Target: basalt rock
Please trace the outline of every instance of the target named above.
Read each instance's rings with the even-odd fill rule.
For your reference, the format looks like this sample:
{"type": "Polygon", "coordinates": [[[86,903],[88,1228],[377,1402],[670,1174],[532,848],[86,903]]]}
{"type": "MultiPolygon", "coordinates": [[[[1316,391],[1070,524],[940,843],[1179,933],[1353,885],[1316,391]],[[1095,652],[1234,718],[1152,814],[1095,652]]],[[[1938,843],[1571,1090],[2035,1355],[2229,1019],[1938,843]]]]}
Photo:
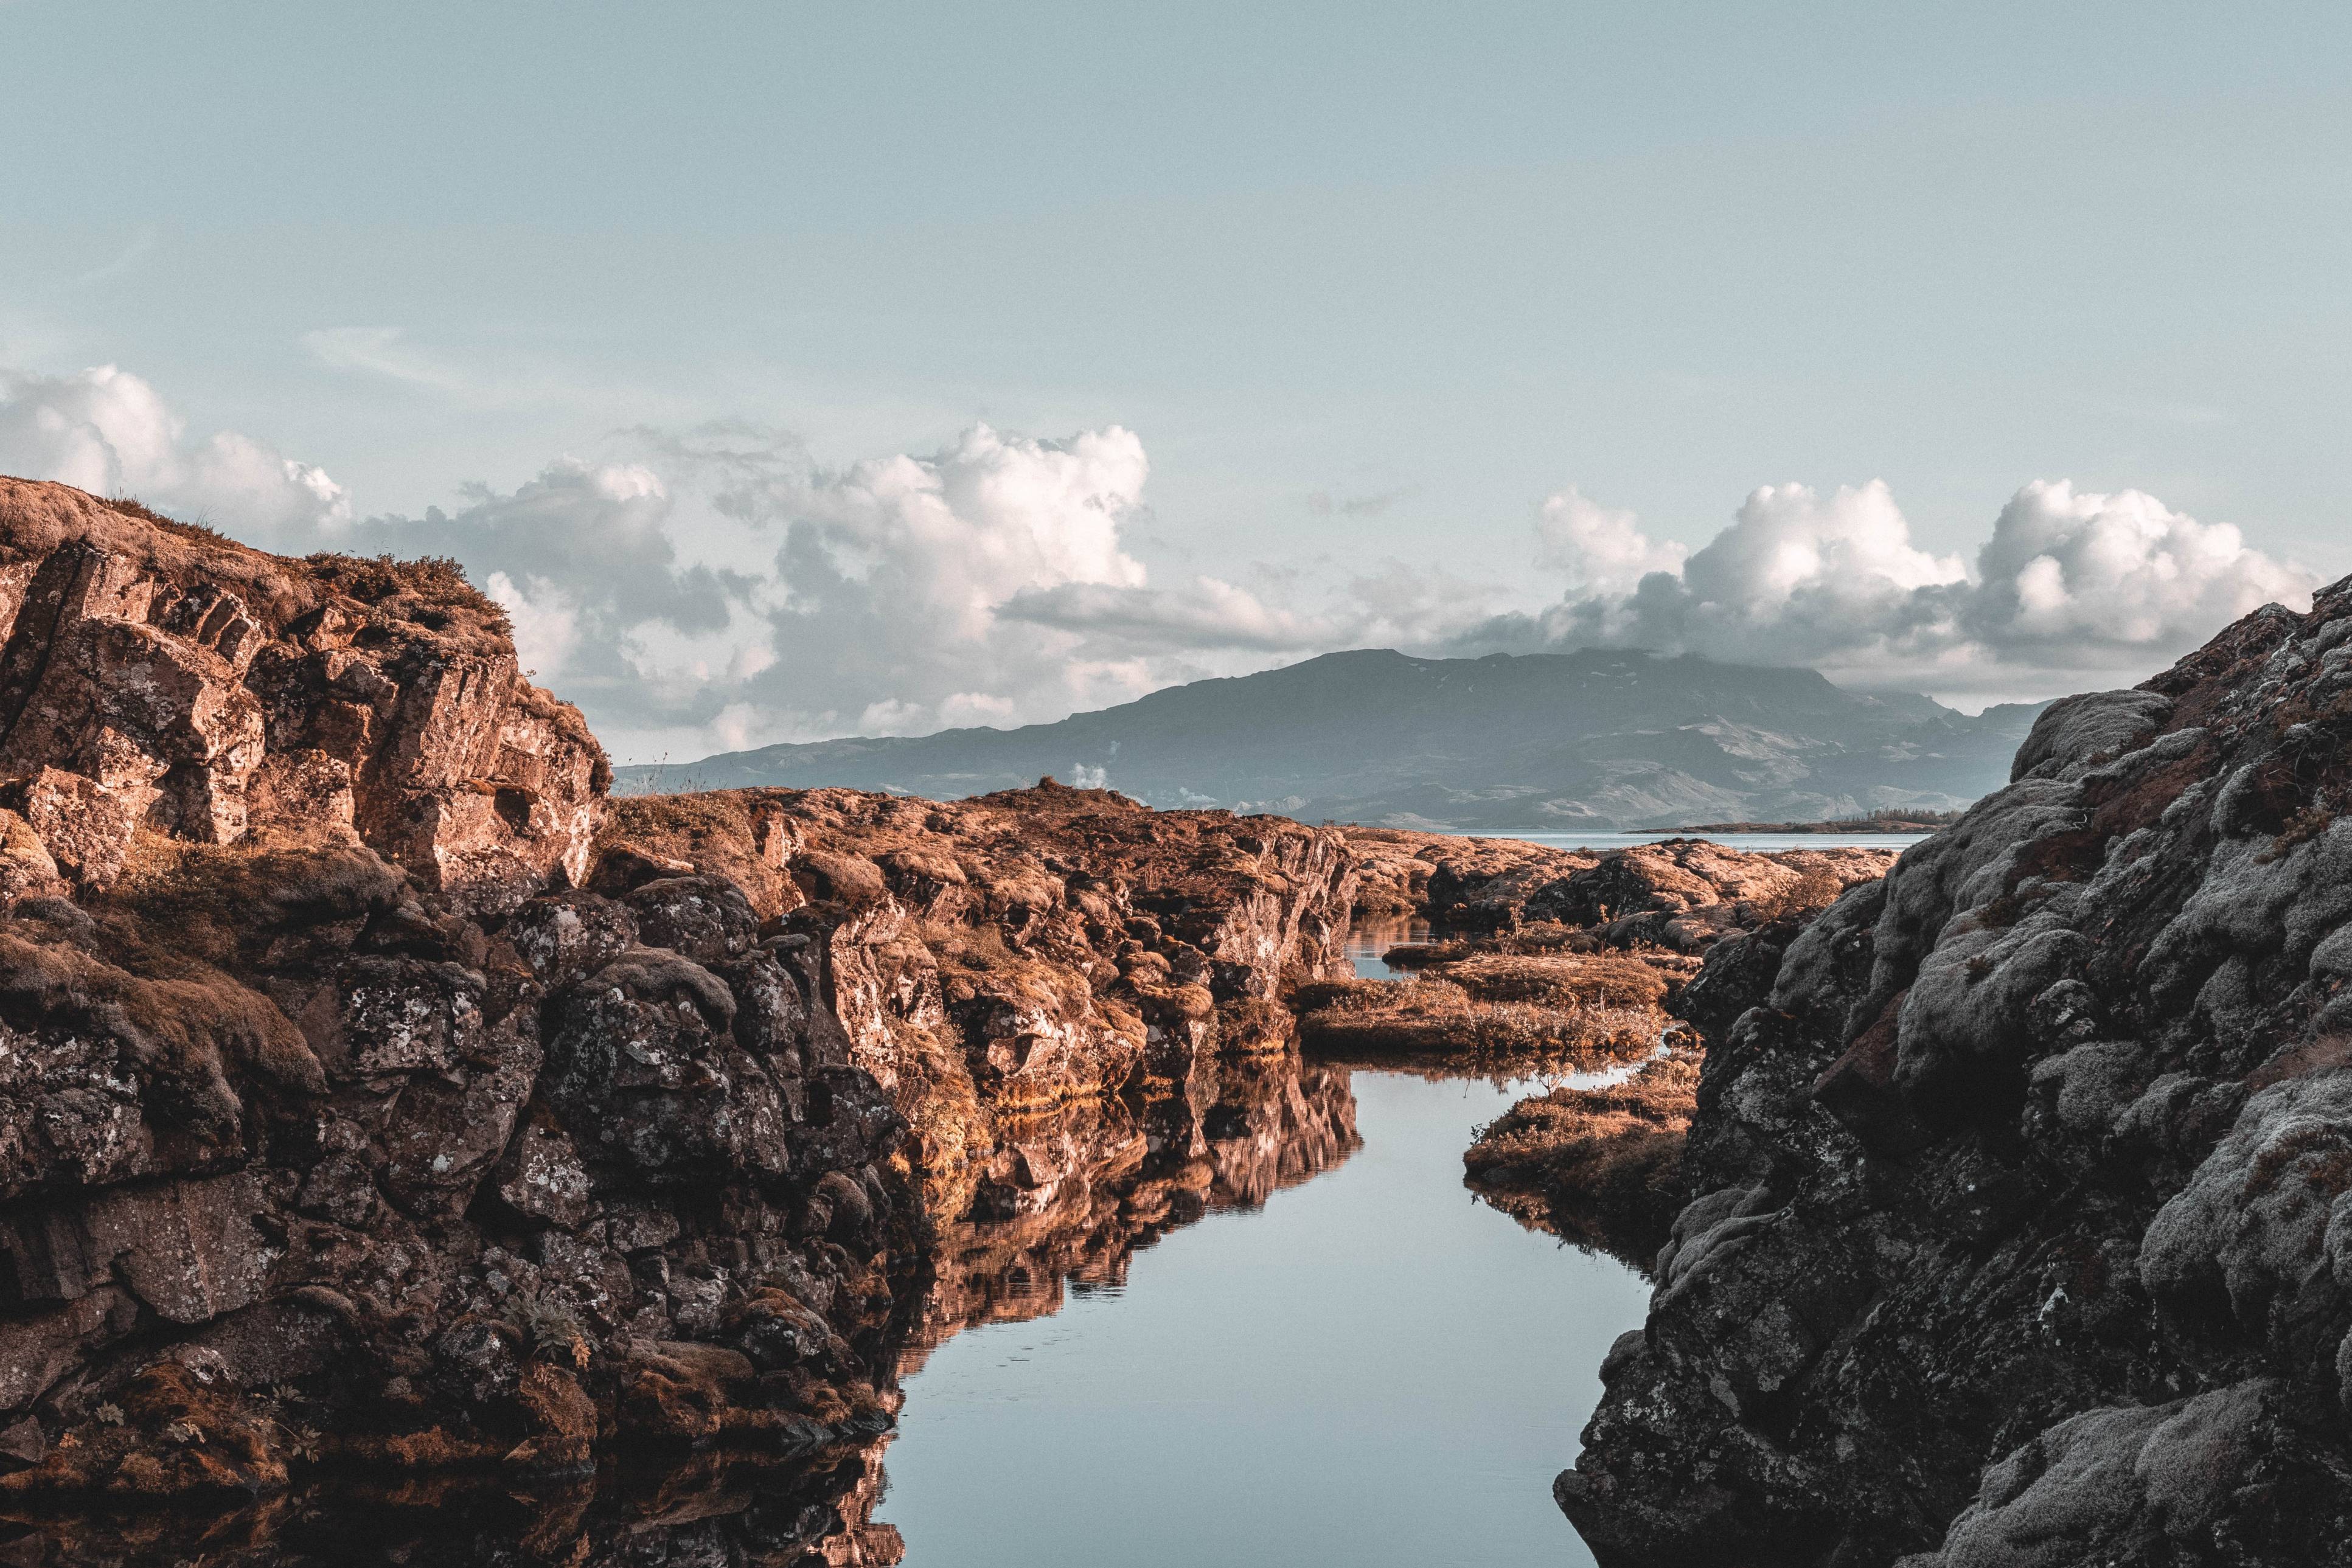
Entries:
{"type": "Polygon", "coordinates": [[[1359,866],[1360,903],[1372,914],[1417,913],[1442,928],[1461,933],[1511,932],[1528,925],[1562,925],[1592,931],[1600,941],[1618,946],[1657,946],[1698,956],[1726,936],[1763,925],[1791,911],[1822,907],[1845,888],[1879,878],[1895,861],[1892,851],[1840,847],[1761,853],[1727,848],[1702,838],[1683,838],[1618,851],[1568,851],[1507,839],[1473,839],[1387,829],[1344,829],[1359,866]]]}
{"type": "Polygon", "coordinates": [[[904,1179],[890,1174],[904,1124],[874,1082],[807,1027],[817,1003],[744,932],[694,958],[627,942],[627,909],[579,891],[529,898],[503,919],[461,907],[362,845],[176,845],[152,843],[114,884],[60,909],[25,900],[0,933],[0,1334],[11,1346],[0,1404],[27,1432],[0,1497],[167,1496],[186,1490],[265,1491],[324,1466],[422,1471],[492,1468],[520,1475],[586,1471],[602,1446],[757,1443],[799,1449],[868,1439],[888,1424],[885,1336],[908,1222],[904,1179]],[[774,1385],[730,1370],[748,1355],[743,1302],[787,1298],[823,1317],[830,1354],[808,1375],[774,1385]],[[150,1396],[168,1373],[190,1391],[150,1396]]]}
{"type": "Polygon", "coordinates": [[[1706,1008],[1712,1034],[1684,1166],[1694,1198],[1673,1227],[1646,1326],[1612,1351],[1583,1455],[1556,1493],[1603,1564],[2133,1564],[2342,1563],[2352,1537],[2352,1270],[2342,1256],[2352,1229],[2352,580],[2322,592],[2308,616],[2268,607],[2138,690],[2079,696],[2048,709],[2018,757],[2014,780],[1789,942],[1761,998],[1762,949],[1734,955],[1706,1008]]]}
{"type": "MultiPolygon", "coordinates": [[[[1087,1124],[1118,1123],[1121,1094],[1149,1100],[1181,1094],[1218,1061],[1281,1054],[1293,1048],[1290,1013],[1277,999],[1297,983],[1341,972],[1357,865],[1339,831],[1220,811],[1153,812],[1110,791],[1070,789],[1047,779],[1035,788],[945,804],[839,790],[757,789],[616,800],[598,874],[600,886],[647,877],[625,894],[646,922],[647,903],[683,911],[681,866],[732,879],[751,901],[737,923],[760,915],[776,922],[775,955],[811,984],[841,1035],[846,1060],[872,1073],[912,1126],[909,1155],[926,1186],[926,1211],[950,1223],[969,1213],[1026,1123],[1081,1107],[1087,1124]]],[[[655,917],[683,928],[713,916],[669,912],[655,917]]]]}
{"type": "Polygon", "coordinates": [[[65,487],[0,481],[0,1512],[270,1493],[331,1477],[492,1477],[491,1490],[571,1486],[609,1455],[735,1454],[803,1465],[745,1530],[780,1560],[890,1561],[891,1532],[854,1521],[861,1481],[826,1482],[891,1426],[894,1369],[939,1230],[1084,1189],[1157,1104],[1214,1105],[1220,1073],[1289,1050],[1283,987],[1336,962],[1354,873],[1339,834],[1222,813],[1152,814],[1110,795],[1047,788],[945,808],[835,791],[675,798],[607,816],[606,766],[575,713],[523,681],[499,612],[446,564],[279,558],[65,487]]]}

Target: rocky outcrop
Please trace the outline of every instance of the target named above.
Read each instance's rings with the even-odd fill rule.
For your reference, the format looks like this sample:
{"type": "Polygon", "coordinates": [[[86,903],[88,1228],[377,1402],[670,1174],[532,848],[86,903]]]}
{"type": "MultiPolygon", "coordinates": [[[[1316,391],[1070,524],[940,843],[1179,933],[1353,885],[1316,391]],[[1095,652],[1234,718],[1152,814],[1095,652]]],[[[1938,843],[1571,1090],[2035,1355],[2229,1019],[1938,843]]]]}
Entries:
{"type": "MultiPolygon", "coordinates": [[[[1355,866],[1337,831],[1222,812],[1154,812],[1109,791],[1068,789],[1048,779],[1036,788],[946,804],[836,790],[759,789],[615,801],[607,862],[635,877],[694,865],[736,877],[757,915],[783,915],[813,943],[808,958],[845,1037],[848,1059],[873,1074],[911,1124],[910,1157],[927,1183],[927,1210],[950,1222],[980,1199],[1024,1122],[1080,1107],[1107,1111],[1078,1121],[1097,1133],[1119,1120],[1112,1102],[1123,1092],[1149,1100],[1181,1094],[1217,1060],[1283,1054],[1294,1046],[1290,1011],[1276,998],[1297,982],[1347,970],[1342,954],[1355,884],[1355,866]]],[[[1117,1160],[1119,1139],[1108,1134],[1097,1161],[1117,1160]]]]}
{"type": "Polygon", "coordinates": [[[1684,1195],[1680,1167],[1699,1073],[1699,1054],[1679,1037],[1674,1037],[1654,1058],[1602,1084],[1562,1084],[1518,1102],[1482,1132],[1465,1155],[1465,1181],[1481,1197],[1533,1228],[1550,1231],[1580,1247],[1601,1250],[1644,1272],[1664,1241],[1684,1195]]]}
{"type": "Polygon", "coordinates": [[[1905,856],[1883,883],[1854,888],[1778,956],[1768,995],[1744,1010],[1768,955],[1727,967],[1684,1165],[1694,1197],[1662,1253],[1649,1322],[1607,1358],[1605,1397],[1557,1495],[1604,1564],[1755,1564],[2300,1563],[2344,1561],[2352,1477],[2352,1273],[2341,1252],[2352,1166],[2352,580],[2322,592],[2309,616],[2264,609],[2141,689],[2069,699],[2045,713],[2019,755],[2012,784],[1905,856]]]}
{"type": "Polygon", "coordinates": [[[659,894],[537,894],[499,917],[460,907],[362,845],[184,845],[156,841],[107,891],[19,900],[0,922],[0,1333],[12,1345],[0,1405],[20,1437],[0,1493],[158,1497],[194,1490],[271,1491],[320,1467],[569,1472],[610,1443],[679,1448],[737,1440],[800,1449],[873,1437],[890,1422],[884,1340],[908,1221],[892,1160],[905,1123],[812,1016],[820,1003],[792,955],[744,928],[685,953],[646,944],[667,911],[659,894]]]}
{"type": "Polygon", "coordinates": [[[576,710],[530,685],[519,668],[502,612],[467,585],[453,565],[318,556],[298,563],[244,548],[205,530],[59,486],[0,478],[0,802],[28,825],[73,887],[102,888],[119,876],[140,832],[221,846],[289,835],[367,843],[428,888],[468,907],[506,911],[552,880],[582,878],[611,770],[576,710]]]}
{"type": "MultiPolygon", "coordinates": [[[[1699,960],[1646,950],[1606,959],[1618,970],[1643,965],[1656,977],[1645,993],[1615,980],[1620,1005],[1637,1003],[1649,1010],[1638,1034],[1647,1059],[1615,1069],[1598,1083],[1565,1082],[1519,1102],[1482,1133],[1465,1156],[1467,1186],[1526,1224],[1606,1252],[1648,1273],[1687,1197],[1683,1163],[1708,1047],[1721,1044],[1728,1023],[1766,998],[1786,946],[1823,910],[1802,900],[1837,896],[1836,883],[1800,867],[1800,881],[1773,888],[1774,895],[1732,906],[1734,915],[1772,912],[1761,925],[1721,936],[1699,960]]],[[[1529,927],[1512,936],[1482,938],[1476,946],[1524,946],[1542,928],[1529,927]]],[[[1601,937],[1623,927],[1612,922],[1572,938],[1599,951],[1601,937]]],[[[1474,958],[1437,966],[1437,971],[1496,960],[1474,958]]],[[[1599,875],[1623,888],[1627,878],[1604,868],[1599,875]]]]}
{"type": "Polygon", "coordinates": [[[277,558],[67,488],[0,482],[0,1511],[215,1494],[277,1495],[320,1476],[493,1476],[492,1489],[553,1485],[614,1452],[807,1460],[772,1488],[818,1511],[761,1525],[835,1562],[887,1560],[888,1531],[855,1522],[873,1479],[843,1457],[870,1450],[897,1409],[892,1375],[940,1230],[1118,1186],[1139,1117],[1172,1137],[1254,1057],[1281,1061],[1291,1040],[1279,990],[1337,962],[1353,870],[1337,833],[1221,813],[1152,814],[1108,794],[1043,788],[946,808],[840,791],[754,791],[635,803],[607,818],[604,761],[575,714],[521,678],[499,614],[446,564],[277,558]]]}
{"type": "Polygon", "coordinates": [[[1796,909],[1821,907],[1845,888],[1881,878],[1895,858],[1894,851],[1843,847],[1761,853],[1730,849],[1701,838],[1682,838],[1616,851],[1566,851],[1509,839],[1473,839],[1387,829],[1352,827],[1344,830],[1358,862],[1361,904],[1372,914],[1418,914],[1441,927],[1461,933],[1515,930],[1524,925],[1564,925],[1592,931],[1601,941],[1621,947],[1646,944],[1696,956],[1729,934],[1755,927],[1796,909]]]}

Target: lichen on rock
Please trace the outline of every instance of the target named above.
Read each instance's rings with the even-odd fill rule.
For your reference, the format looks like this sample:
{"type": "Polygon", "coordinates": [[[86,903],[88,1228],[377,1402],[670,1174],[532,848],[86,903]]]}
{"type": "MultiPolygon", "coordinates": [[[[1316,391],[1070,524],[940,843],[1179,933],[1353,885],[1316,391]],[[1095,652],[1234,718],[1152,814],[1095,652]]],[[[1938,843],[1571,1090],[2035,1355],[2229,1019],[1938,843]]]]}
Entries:
{"type": "Polygon", "coordinates": [[[1881,886],[1851,891],[1782,953],[1768,997],[1716,1027],[1684,1158],[1692,1199],[1675,1228],[1647,1322],[1603,1367],[1607,1391],[1557,1496],[1603,1563],[1969,1564],[2337,1562],[2352,1505],[2344,1392],[2352,1375],[2352,1268],[2341,1266],[2352,1127],[2352,580],[2320,592],[2308,616],[2265,608],[2140,688],[2053,704],[2020,752],[2012,784],[1902,858],[1881,886]]]}

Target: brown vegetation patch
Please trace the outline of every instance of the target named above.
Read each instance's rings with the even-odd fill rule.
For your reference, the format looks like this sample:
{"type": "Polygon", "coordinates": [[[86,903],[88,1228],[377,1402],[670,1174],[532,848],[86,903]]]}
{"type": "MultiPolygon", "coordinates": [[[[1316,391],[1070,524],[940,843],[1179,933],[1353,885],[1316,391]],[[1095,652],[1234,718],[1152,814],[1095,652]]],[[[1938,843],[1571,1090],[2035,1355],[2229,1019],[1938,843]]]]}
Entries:
{"type": "Polygon", "coordinates": [[[456,559],[436,557],[404,560],[386,554],[370,558],[320,551],[304,558],[304,563],[337,591],[364,603],[438,632],[461,620],[468,620],[501,636],[511,634],[511,623],[505,609],[473,586],[456,559]]]}
{"type": "Polygon", "coordinates": [[[1648,1272],[1685,1197],[1679,1176],[1683,1147],[1695,1108],[1701,1058],[1696,1051],[1677,1047],[1620,1083],[1588,1090],[1565,1086],[1521,1101],[1488,1127],[1465,1156],[1467,1183],[1484,1197],[1531,1227],[1551,1230],[1577,1245],[1598,1249],[1648,1272]]]}
{"type": "Polygon", "coordinates": [[[1658,966],[1641,957],[1618,953],[1565,954],[1539,956],[1489,952],[1440,964],[1426,970],[1429,977],[1457,985],[1475,1003],[1519,1002],[1551,1008],[1652,1008],[1664,1001],[1675,983],[1658,966]]]}
{"type": "Polygon", "coordinates": [[[1542,1061],[1622,1058],[1649,1048],[1668,1019],[1654,1004],[1611,1005],[1581,1001],[1564,1006],[1475,999],[1464,987],[1444,979],[1325,982],[1299,988],[1293,1000],[1300,1010],[1301,1044],[1318,1052],[1354,1060],[1446,1052],[1462,1057],[1471,1065],[1507,1058],[1542,1061]]]}

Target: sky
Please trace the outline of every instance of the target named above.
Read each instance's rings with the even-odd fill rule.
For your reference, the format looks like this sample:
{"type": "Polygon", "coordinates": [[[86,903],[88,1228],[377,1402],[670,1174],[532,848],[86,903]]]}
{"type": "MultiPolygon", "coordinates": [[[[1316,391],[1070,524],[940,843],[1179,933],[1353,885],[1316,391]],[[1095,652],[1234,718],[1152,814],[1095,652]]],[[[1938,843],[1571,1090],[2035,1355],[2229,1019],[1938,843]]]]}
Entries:
{"type": "Polygon", "coordinates": [[[1847,685],[1928,690],[1964,707],[2139,680],[2243,612],[2350,571],[2352,158],[2352,9],[2336,5],[875,5],[0,1],[0,53],[14,66],[0,162],[0,469],[129,495],[269,548],[454,554],[512,613],[523,658],[628,761],[827,736],[1046,720],[1172,683],[1368,644],[1457,654],[1608,643],[1818,667],[1847,685]]]}

